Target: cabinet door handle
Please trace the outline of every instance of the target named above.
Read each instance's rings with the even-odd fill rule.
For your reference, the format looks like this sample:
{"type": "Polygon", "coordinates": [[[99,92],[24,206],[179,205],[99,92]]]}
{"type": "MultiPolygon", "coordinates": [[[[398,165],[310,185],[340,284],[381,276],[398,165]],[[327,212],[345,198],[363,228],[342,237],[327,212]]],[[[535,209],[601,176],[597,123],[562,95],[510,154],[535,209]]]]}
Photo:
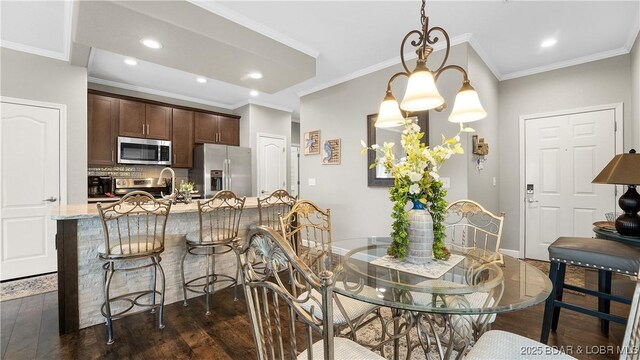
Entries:
{"type": "Polygon", "coordinates": [[[142,127],[142,134],[145,135],[145,125],[143,122],[142,127]]]}
{"type": "Polygon", "coordinates": [[[176,155],[174,152],[173,157],[173,161],[174,165],[173,163],[174,167],[177,161],[176,160],[176,155]]]}
{"type": "Polygon", "coordinates": [[[115,161],[115,157],[114,150],[111,150],[111,161],[113,162],[115,161]]]}

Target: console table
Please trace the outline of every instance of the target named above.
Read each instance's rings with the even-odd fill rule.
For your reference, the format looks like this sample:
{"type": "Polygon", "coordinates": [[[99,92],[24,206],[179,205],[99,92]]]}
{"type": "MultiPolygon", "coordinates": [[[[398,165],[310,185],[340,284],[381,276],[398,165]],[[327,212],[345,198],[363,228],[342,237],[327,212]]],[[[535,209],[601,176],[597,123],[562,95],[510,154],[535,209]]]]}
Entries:
{"type": "Polygon", "coordinates": [[[593,230],[596,235],[596,238],[603,239],[618,241],[626,243],[630,245],[640,246],[640,237],[633,237],[621,235],[617,231],[606,230],[598,228],[594,228],[593,230]]]}

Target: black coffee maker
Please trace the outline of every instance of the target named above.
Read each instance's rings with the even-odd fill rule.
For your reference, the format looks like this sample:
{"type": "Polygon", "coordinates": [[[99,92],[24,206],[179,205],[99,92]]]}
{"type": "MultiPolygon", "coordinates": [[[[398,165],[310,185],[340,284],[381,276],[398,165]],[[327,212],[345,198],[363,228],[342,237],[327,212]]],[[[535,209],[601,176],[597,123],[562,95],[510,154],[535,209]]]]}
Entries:
{"type": "Polygon", "coordinates": [[[111,177],[97,176],[88,176],[88,197],[93,198],[104,197],[113,193],[113,180],[111,177]]]}

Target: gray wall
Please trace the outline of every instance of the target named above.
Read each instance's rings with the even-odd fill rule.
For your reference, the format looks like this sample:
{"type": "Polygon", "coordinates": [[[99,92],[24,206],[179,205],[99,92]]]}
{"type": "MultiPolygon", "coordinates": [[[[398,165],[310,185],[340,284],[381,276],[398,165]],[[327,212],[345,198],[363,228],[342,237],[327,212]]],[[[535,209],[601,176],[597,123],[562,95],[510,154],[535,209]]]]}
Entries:
{"type": "Polygon", "coordinates": [[[468,47],[468,70],[472,85],[478,93],[482,104],[488,114],[485,119],[467,124],[467,126],[474,128],[477,132],[467,135],[469,139],[468,145],[465,149],[468,161],[468,198],[482,204],[486,209],[495,213],[499,213],[499,182],[494,187],[494,181],[499,175],[499,152],[498,129],[499,108],[498,89],[498,80],[473,49],[468,47]],[[485,158],[483,170],[477,170],[476,161],[480,156],[472,154],[472,145],[470,137],[477,134],[479,138],[484,138],[489,145],[489,153],[485,158]]]}
{"type": "Polygon", "coordinates": [[[499,176],[500,192],[499,201],[501,210],[506,212],[507,220],[503,229],[502,248],[519,250],[519,212],[519,116],[620,102],[624,102],[624,149],[628,150],[633,138],[634,124],[630,121],[631,111],[631,72],[630,55],[623,55],[607,59],[500,82],[499,87],[499,121],[498,136],[500,140],[499,151],[499,176]]]}
{"type": "Polygon", "coordinates": [[[292,120],[291,127],[291,144],[298,145],[300,145],[300,123],[298,122],[293,122],[292,120]]]}
{"type": "Polygon", "coordinates": [[[67,191],[69,204],[77,204],[86,203],[87,197],[87,68],[72,66],[65,62],[22,52],[0,48],[0,73],[1,83],[0,94],[5,96],[67,105],[67,191]]]}
{"type": "MultiPolygon", "coordinates": [[[[341,165],[322,165],[320,155],[301,155],[300,192],[301,198],[309,199],[318,203],[322,207],[332,209],[333,238],[338,239],[369,235],[389,236],[391,221],[390,215],[392,205],[388,198],[388,188],[367,187],[367,156],[360,154],[360,140],[367,138],[366,115],[376,113],[384,96],[387,82],[391,75],[401,70],[401,66],[397,65],[358,78],[306,96],[301,98],[301,133],[321,129],[321,141],[341,137],[341,165]],[[316,179],[317,186],[309,186],[308,181],[311,177],[316,179]]],[[[467,156],[458,156],[451,159],[441,170],[441,175],[450,177],[452,185],[448,196],[449,200],[467,197],[467,156]]],[[[451,136],[458,132],[459,125],[447,121],[450,110],[443,113],[431,112],[429,141],[433,145],[440,143],[441,133],[451,136]]],[[[450,102],[450,109],[462,79],[459,73],[453,72],[443,74],[439,81],[438,86],[443,96],[450,102]]],[[[449,63],[455,63],[467,68],[467,44],[452,47],[449,63]]],[[[398,79],[393,86],[396,97],[402,98],[406,84],[405,79],[398,79]]],[[[429,64],[438,64],[443,53],[435,53],[429,64]]],[[[468,148],[466,136],[463,140],[463,147],[468,148]]]]}
{"type": "Polygon", "coordinates": [[[640,32],[636,38],[634,45],[631,52],[631,71],[632,87],[631,91],[632,97],[632,120],[634,123],[634,140],[633,147],[640,152],[640,32]]]}

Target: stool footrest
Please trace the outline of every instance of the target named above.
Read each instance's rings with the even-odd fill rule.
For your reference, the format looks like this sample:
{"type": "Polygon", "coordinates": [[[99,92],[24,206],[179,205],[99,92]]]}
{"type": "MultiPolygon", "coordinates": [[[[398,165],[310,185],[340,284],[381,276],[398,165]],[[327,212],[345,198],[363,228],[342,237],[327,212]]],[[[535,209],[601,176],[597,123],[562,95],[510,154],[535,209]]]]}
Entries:
{"type": "Polygon", "coordinates": [[[565,308],[573,311],[581,313],[600,318],[606,320],[611,321],[622,324],[626,324],[627,319],[619,316],[603,313],[596,310],[589,309],[579,306],[567,303],[557,300],[554,301],[554,306],[559,307],[565,308]]]}
{"type": "Polygon", "coordinates": [[[625,304],[630,305],[631,303],[630,299],[625,298],[603,292],[591,290],[589,289],[583,288],[568,284],[564,284],[563,288],[566,289],[571,290],[600,298],[614,301],[625,304]]]}

